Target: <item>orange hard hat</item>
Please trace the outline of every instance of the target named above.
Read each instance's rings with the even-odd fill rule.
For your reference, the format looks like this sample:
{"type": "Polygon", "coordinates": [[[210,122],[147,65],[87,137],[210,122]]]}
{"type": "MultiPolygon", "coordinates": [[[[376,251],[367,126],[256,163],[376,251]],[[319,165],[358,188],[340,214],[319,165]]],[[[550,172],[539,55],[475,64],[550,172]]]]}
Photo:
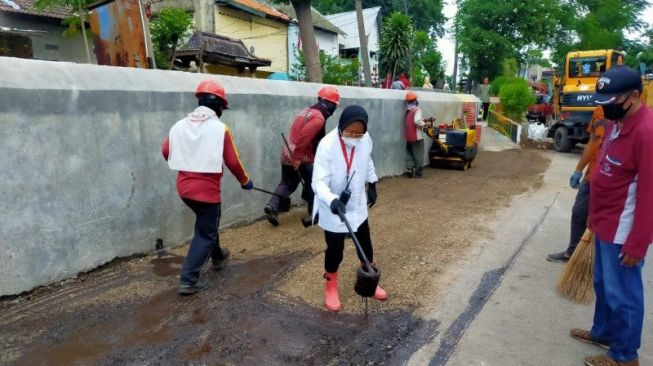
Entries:
{"type": "Polygon", "coordinates": [[[411,91],[410,91],[406,94],[405,99],[406,102],[411,102],[417,100],[417,95],[415,92],[411,91]]]}
{"type": "Polygon", "coordinates": [[[226,93],[223,86],[219,82],[212,80],[203,80],[197,87],[195,94],[196,97],[199,97],[199,95],[204,93],[207,94],[211,94],[221,99],[224,103],[225,108],[229,105],[227,100],[226,93]]]}
{"type": "Polygon", "coordinates": [[[336,104],[337,105],[339,104],[340,100],[340,96],[337,88],[330,86],[326,86],[319,90],[318,95],[318,97],[326,100],[336,104]]]}

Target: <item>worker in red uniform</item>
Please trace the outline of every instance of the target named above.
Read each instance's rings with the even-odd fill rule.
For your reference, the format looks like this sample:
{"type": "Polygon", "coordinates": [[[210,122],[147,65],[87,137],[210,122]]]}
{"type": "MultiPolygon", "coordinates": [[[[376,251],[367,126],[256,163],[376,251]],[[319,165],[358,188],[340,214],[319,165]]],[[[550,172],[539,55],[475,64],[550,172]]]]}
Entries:
{"type": "MultiPolygon", "coordinates": [[[[326,120],[334,113],[340,101],[339,91],[334,87],[328,86],[319,90],[317,103],[301,111],[295,118],[287,137],[287,147],[284,142],[281,152],[281,180],[275,191],[279,196],[288,197],[297,189],[299,183],[303,182],[302,197],[307,203],[309,213],[302,218],[302,223],[306,228],[312,224],[311,216],[314,198],[314,194],[311,187],[313,171],[313,165],[318,144],[325,135],[326,120]]],[[[288,211],[290,207],[280,207],[280,200],[278,196],[272,196],[264,209],[268,221],[274,226],[279,226],[278,213],[284,211],[288,211]]]]}
{"type": "Polygon", "coordinates": [[[223,110],[228,108],[228,102],[224,88],[216,81],[208,80],[200,83],[195,92],[199,106],[185,118],[177,122],[172,128],[162,147],[162,153],[170,168],[179,172],[177,178],[177,190],[182,200],[196,215],[194,235],[181,271],[179,290],[179,294],[192,294],[206,289],[208,285],[206,281],[200,279],[200,270],[210,257],[212,263],[212,269],[220,270],[229,256],[229,251],[220,247],[218,229],[221,213],[221,180],[223,173],[223,161],[238,180],[242,188],[248,190],[252,189],[253,185],[240,160],[230,129],[220,120],[223,110]]]}
{"type": "Polygon", "coordinates": [[[653,166],[653,112],[641,102],[642,82],[638,72],[626,66],[616,66],[603,73],[597,82],[595,103],[602,106],[606,119],[613,121],[606,129],[606,135],[592,174],[589,205],[589,221],[596,238],[593,275],[596,300],[592,328],[588,330],[572,329],[571,336],[582,341],[599,345],[609,349],[607,354],[585,358],[585,366],[639,366],[638,351],[641,345],[641,336],[645,311],[642,269],[648,249],[653,240],[653,166]]]}
{"type": "Polygon", "coordinates": [[[407,108],[405,120],[406,156],[405,162],[406,166],[406,174],[410,177],[423,177],[422,171],[424,164],[424,140],[422,134],[422,129],[432,127],[433,122],[433,118],[423,118],[421,109],[415,92],[409,91],[405,97],[407,108]]]}

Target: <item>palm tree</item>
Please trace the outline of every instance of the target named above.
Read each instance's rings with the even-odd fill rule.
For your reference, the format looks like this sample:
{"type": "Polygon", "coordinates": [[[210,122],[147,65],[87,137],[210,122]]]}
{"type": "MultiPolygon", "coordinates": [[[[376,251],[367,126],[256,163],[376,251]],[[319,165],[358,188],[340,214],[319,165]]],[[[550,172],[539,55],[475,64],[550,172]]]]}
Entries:
{"type": "Polygon", "coordinates": [[[390,72],[394,77],[396,73],[408,70],[408,56],[410,52],[413,36],[413,28],[410,16],[395,11],[384,22],[381,34],[380,49],[380,61],[381,69],[385,72],[390,72]]]}

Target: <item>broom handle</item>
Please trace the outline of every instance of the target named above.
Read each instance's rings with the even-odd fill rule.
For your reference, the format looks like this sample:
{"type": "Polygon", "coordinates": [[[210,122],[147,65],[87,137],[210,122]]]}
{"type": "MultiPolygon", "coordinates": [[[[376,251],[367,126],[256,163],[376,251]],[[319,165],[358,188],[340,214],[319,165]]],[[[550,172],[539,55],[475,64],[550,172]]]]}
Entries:
{"type": "Polygon", "coordinates": [[[374,271],[362,248],[346,217],[340,209],[337,214],[346,226],[350,234],[355,245],[357,250],[361,256],[366,267],[368,272],[370,274],[374,271]]]}

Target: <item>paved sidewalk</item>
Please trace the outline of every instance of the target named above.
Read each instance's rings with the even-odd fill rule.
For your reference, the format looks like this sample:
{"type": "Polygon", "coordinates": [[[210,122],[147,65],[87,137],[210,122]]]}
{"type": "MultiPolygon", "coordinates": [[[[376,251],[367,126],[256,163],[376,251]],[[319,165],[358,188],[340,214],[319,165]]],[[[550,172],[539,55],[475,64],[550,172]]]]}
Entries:
{"type": "MultiPolygon", "coordinates": [[[[568,335],[570,327],[590,327],[594,305],[576,305],[560,297],[554,290],[563,264],[546,262],[546,254],[564,249],[568,240],[570,212],[576,192],[568,187],[568,177],[579,156],[575,154],[550,153],[552,162],[544,177],[544,183],[541,188],[516,198],[497,220],[487,224],[495,233],[468,258],[461,259],[457,271],[451,273],[450,292],[431,309],[428,319],[436,319],[441,323],[440,333],[410,358],[409,365],[494,365],[498,366],[525,365],[582,365],[583,357],[604,353],[603,349],[573,340],[568,335]]],[[[653,301],[648,298],[640,360],[642,365],[653,365],[653,301]]],[[[653,271],[650,266],[645,266],[645,290],[647,295],[653,293],[653,271]]]]}
{"type": "MultiPolygon", "coordinates": [[[[567,336],[571,327],[591,327],[593,311],[593,302],[588,305],[575,305],[557,295],[554,287],[563,264],[551,263],[545,260],[546,254],[564,249],[569,233],[569,219],[575,191],[563,188],[576,161],[567,155],[555,154],[553,162],[545,177],[545,190],[555,187],[560,188],[560,194],[543,223],[514,264],[458,345],[447,365],[582,365],[583,357],[601,354],[606,352],[601,348],[579,342],[567,336]]],[[[640,360],[640,365],[653,365],[653,303],[649,296],[646,306],[645,320],[640,360]]],[[[644,271],[646,295],[653,293],[653,269],[649,264],[644,271]]]]}

